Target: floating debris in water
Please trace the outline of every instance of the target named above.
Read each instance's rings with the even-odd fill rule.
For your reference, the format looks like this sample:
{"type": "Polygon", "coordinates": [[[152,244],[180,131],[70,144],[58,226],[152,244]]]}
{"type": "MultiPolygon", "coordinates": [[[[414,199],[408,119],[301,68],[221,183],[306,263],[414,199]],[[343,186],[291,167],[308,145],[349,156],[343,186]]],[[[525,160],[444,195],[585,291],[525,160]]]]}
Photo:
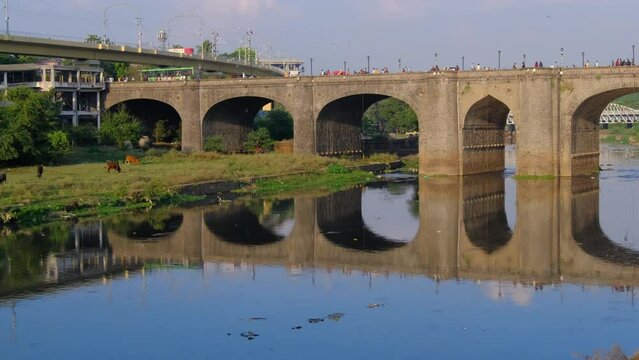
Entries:
{"type": "Polygon", "coordinates": [[[297,330],[302,329],[302,326],[297,326],[290,328],[293,330],[297,330]]]}
{"type": "Polygon", "coordinates": [[[327,319],[334,321],[338,321],[346,314],[342,313],[332,313],[328,315],[327,314],[327,319]]]}
{"type": "Polygon", "coordinates": [[[251,318],[244,319],[242,320],[255,321],[267,320],[267,318],[265,317],[249,317],[251,318]]]}
{"type": "Polygon", "coordinates": [[[368,304],[367,306],[369,309],[374,308],[382,307],[386,304],[371,303],[373,304],[368,304]]]}
{"type": "Polygon", "coordinates": [[[308,319],[308,322],[311,323],[317,323],[322,322],[326,319],[322,318],[312,318],[308,319]]]}
{"type": "Polygon", "coordinates": [[[248,331],[240,334],[243,337],[247,338],[248,340],[252,340],[259,336],[259,334],[255,333],[252,331],[248,331]]]}

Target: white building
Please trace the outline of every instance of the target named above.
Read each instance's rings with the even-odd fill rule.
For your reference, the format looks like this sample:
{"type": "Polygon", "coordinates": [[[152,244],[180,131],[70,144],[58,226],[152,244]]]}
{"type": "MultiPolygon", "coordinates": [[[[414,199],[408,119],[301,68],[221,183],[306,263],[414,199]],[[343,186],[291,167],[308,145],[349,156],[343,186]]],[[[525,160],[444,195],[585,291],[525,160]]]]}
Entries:
{"type": "Polygon", "coordinates": [[[0,91],[15,87],[26,87],[43,91],[55,90],[56,99],[62,103],[61,119],[75,127],[81,123],[89,122],[100,128],[100,113],[105,85],[104,73],[98,62],[79,62],[72,65],[63,65],[56,60],[40,64],[22,64],[0,65],[0,78],[2,82],[0,86],[0,91]]]}

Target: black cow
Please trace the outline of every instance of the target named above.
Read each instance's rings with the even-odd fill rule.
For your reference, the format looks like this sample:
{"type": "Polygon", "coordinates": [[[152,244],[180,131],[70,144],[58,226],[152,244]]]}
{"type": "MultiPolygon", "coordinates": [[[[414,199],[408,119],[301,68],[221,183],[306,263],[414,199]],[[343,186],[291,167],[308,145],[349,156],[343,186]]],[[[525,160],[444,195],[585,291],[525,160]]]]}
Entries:
{"type": "Polygon", "coordinates": [[[6,181],[6,173],[0,173],[0,183],[5,183],[6,181]]]}

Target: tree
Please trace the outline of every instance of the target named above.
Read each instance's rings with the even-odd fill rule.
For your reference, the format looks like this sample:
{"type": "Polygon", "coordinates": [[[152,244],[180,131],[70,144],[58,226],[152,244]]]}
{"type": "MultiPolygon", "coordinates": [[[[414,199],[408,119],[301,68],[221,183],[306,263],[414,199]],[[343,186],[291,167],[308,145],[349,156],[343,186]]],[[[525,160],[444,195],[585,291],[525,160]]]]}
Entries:
{"type": "Polygon", "coordinates": [[[276,108],[257,118],[255,126],[257,129],[262,127],[267,128],[273,140],[277,141],[289,139],[293,139],[293,120],[290,114],[285,110],[276,108]]]}
{"type": "MultiPolygon", "coordinates": [[[[102,38],[99,35],[95,34],[88,34],[84,42],[96,44],[102,42],[102,38]]],[[[107,44],[109,44],[111,42],[107,40],[107,44]]]]}
{"type": "Polygon", "coordinates": [[[197,46],[197,53],[201,55],[203,51],[206,54],[211,54],[213,49],[213,45],[211,41],[207,39],[208,40],[204,40],[202,44],[197,46]]]}
{"type": "Polygon", "coordinates": [[[25,164],[45,162],[53,157],[49,133],[59,129],[59,123],[58,116],[60,112],[60,104],[55,101],[53,92],[39,92],[26,88],[16,88],[8,91],[4,98],[8,102],[7,106],[0,107],[0,162],[15,164],[25,164]]]}
{"type": "Polygon", "coordinates": [[[71,150],[71,144],[67,133],[61,130],[56,130],[47,134],[50,145],[50,148],[48,156],[50,160],[54,162],[64,155],[68,154],[71,150]]]}
{"type": "Polygon", "coordinates": [[[225,56],[233,59],[237,59],[241,61],[245,61],[251,63],[255,63],[257,56],[257,54],[255,50],[247,47],[241,47],[229,54],[225,54],[225,56]]]}
{"type": "Polygon", "coordinates": [[[411,131],[416,131],[418,127],[417,117],[413,110],[405,103],[399,100],[392,98],[388,98],[372,105],[365,113],[363,117],[363,133],[370,136],[387,136],[392,132],[396,132],[403,133],[411,131]]]}
{"type": "Polygon", "coordinates": [[[247,137],[247,140],[244,144],[244,149],[250,152],[261,153],[272,150],[273,146],[273,141],[269,133],[269,131],[265,128],[257,128],[259,129],[250,132],[247,137]]]}
{"type": "Polygon", "coordinates": [[[168,120],[161,120],[157,121],[153,130],[153,136],[156,142],[167,142],[172,140],[172,132],[168,120]]]}
{"type": "Polygon", "coordinates": [[[135,142],[142,136],[143,128],[141,121],[127,112],[125,106],[121,106],[114,112],[107,112],[104,116],[102,124],[99,132],[100,142],[104,144],[111,144],[115,143],[122,148],[127,141],[135,142]]]}

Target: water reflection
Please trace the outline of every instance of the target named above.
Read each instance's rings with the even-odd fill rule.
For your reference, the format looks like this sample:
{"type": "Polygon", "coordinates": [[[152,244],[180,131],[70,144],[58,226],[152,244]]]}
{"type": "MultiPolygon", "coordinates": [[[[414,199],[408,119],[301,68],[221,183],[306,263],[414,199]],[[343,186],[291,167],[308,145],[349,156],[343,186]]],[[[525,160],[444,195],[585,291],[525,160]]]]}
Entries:
{"type": "Polygon", "coordinates": [[[212,209],[204,214],[204,222],[208,230],[221,240],[231,243],[247,245],[263,245],[277,242],[289,235],[294,225],[294,202],[291,198],[286,200],[265,200],[239,201],[235,204],[212,209]]]}
{"type": "MultiPolygon", "coordinates": [[[[203,266],[207,262],[278,265],[293,269],[312,267],[370,272],[424,275],[438,280],[453,279],[491,280],[500,286],[504,281],[522,284],[533,284],[537,287],[564,282],[634,286],[639,282],[639,253],[612,240],[603,230],[599,221],[600,209],[600,183],[598,179],[584,178],[545,180],[519,180],[515,189],[516,207],[512,210],[506,202],[507,180],[501,175],[423,179],[397,182],[391,186],[378,184],[319,197],[299,196],[292,199],[267,200],[249,199],[227,204],[168,210],[74,225],[58,225],[16,232],[0,241],[0,270],[2,297],[9,297],[18,290],[98,276],[105,273],[153,265],[203,266]],[[516,217],[516,227],[512,228],[508,219],[516,217]]],[[[523,303],[526,297],[518,287],[508,290],[523,303]]]]}
{"type": "Polygon", "coordinates": [[[373,252],[386,251],[401,247],[413,240],[418,229],[418,213],[417,184],[415,180],[392,182],[390,184],[378,183],[362,188],[357,188],[331,194],[321,198],[317,202],[319,231],[326,239],[339,246],[350,249],[373,252]]]}

